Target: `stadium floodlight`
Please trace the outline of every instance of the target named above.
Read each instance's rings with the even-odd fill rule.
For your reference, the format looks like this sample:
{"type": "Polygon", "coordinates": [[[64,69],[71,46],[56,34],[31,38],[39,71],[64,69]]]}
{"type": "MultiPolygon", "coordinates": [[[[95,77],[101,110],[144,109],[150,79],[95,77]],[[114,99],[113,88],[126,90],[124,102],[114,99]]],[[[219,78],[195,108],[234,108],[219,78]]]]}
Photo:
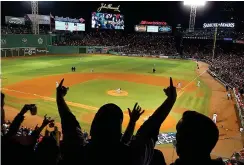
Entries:
{"type": "Polygon", "coordinates": [[[184,5],[193,6],[205,6],[206,2],[207,1],[197,0],[192,1],[194,0],[186,0],[185,2],[184,0],[184,5]]]}
{"type": "Polygon", "coordinates": [[[34,34],[39,34],[39,25],[37,15],[38,17],[38,1],[31,1],[31,7],[33,16],[34,14],[34,19],[32,23],[32,29],[34,34]]]}
{"type": "Polygon", "coordinates": [[[184,0],[184,5],[189,6],[191,6],[190,16],[189,25],[189,32],[194,32],[195,22],[196,15],[196,11],[197,7],[201,6],[205,6],[206,2],[205,0],[186,0],[185,2],[184,0]]]}

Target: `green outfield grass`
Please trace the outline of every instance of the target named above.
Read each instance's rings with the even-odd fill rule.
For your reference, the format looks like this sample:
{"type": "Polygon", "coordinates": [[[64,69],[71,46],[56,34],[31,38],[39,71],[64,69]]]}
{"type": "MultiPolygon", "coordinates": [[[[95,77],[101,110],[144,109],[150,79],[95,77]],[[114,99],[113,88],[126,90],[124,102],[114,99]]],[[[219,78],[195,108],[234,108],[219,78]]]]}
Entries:
{"type": "MultiPolygon", "coordinates": [[[[154,64],[155,64],[157,72],[154,76],[172,77],[176,79],[191,81],[197,76],[195,72],[196,66],[194,62],[187,60],[154,59],[148,58],[123,57],[115,56],[87,56],[79,57],[78,56],[66,56],[44,56],[32,58],[24,58],[6,59],[2,61],[2,87],[4,87],[25,80],[43,76],[59,74],[71,73],[70,67],[76,66],[77,70],[76,72],[87,73],[93,68],[96,73],[131,73],[152,75],[151,71],[154,64]]],[[[139,102],[142,107],[146,109],[153,110],[159,106],[166,97],[163,92],[163,87],[135,83],[123,81],[109,80],[92,80],[72,86],[65,100],[97,107],[99,107],[105,103],[112,102],[118,104],[125,111],[128,107],[132,108],[135,102],[139,102]],[[106,91],[119,88],[119,87],[129,92],[129,97],[115,97],[107,95],[106,91]]],[[[208,110],[211,92],[209,88],[201,81],[201,87],[195,91],[189,92],[185,92],[177,101],[174,108],[190,109],[198,111],[204,114],[208,114],[208,110]],[[198,92],[202,93],[202,97],[196,97],[198,92]]],[[[6,96],[6,104],[13,107],[20,109],[24,103],[37,103],[38,107],[38,115],[48,114],[54,117],[60,122],[55,102],[45,101],[40,99],[36,100],[27,100],[20,98],[15,98],[12,96],[6,96]]],[[[88,110],[71,106],[72,111],[77,117],[82,127],[88,130],[90,127],[89,123],[83,121],[81,116],[92,112],[88,110]]],[[[181,116],[181,114],[173,111],[171,114],[177,121],[181,116]]],[[[164,130],[167,131],[172,131],[175,129],[164,130]]],[[[55,92],[54,94],[50,97],[55,97],[55,92]]]]}

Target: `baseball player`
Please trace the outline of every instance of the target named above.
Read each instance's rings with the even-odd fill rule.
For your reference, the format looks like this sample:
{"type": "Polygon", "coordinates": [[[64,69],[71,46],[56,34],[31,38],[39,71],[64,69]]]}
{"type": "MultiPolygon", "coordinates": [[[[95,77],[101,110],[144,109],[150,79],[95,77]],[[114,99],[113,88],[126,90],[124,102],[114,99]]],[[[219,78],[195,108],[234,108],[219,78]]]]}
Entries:
{"type": "Polygon", "coordinates": [[[215,124],[216,124],[217,120],[217,114],[215,112],[213,115],[213,119],[212,119],[215,124]]]}
{"type": "Polygon", "coordinates": [[[58,84],[60,83],[56,82],[56,88],[60,85],[58,84]]]}
{"type": "Polygon", "coordinates": [[[227,98],[228,100],[232,100],[230,92],[227,93],[227,98]]]}
{"type": "Polygon", "coordinates": [[[181,88],[181,82],[179,82],[177,86],[179,88],[181,88]]]}
{"type": "Polygon", "coordinates": [[[156,65],[154,63],[153,69],[153,73],[157,72],[156,71],[155,67],[156,65]]]}
{"type": "Polygon", "coordinates": [[[91,70],[91,73],[94,72],[93,67],[91,70]]]}
{"type": "Polygon", "coordinates": [[[197,86],[200,87],[200,81],[198,81],[197,86]]]}
{"type": "Polygon", "coordinates": [[[121,92],[121,88],[118,88],[117,91],[117,93],[120,93],[121,92]]]}

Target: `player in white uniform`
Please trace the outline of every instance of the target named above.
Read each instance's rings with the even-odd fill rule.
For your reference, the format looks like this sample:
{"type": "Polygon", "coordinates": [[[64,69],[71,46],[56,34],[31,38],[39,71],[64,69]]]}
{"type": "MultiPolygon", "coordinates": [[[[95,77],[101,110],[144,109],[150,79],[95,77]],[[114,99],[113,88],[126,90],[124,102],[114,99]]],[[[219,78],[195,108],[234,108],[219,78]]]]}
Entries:
{"type": "Polygon", "coordinates": [[[181,82],[179,82],[177,86],[179,88],[181,88],[181,82]]]}
{"type": "Polygon", "coordinates": [[[91,69],[91,73],[95,72],[93,71],[95,70],[91,69]]]}
{"type": "Polygon", "coordinates": [[[57,83],[56,81],[56,87],[60,86],[59,85],[58,81],[57,83]]]}
{"type": "Polygon", "coordinates": [[[197,86],[200,87],[200,81],[198,81],[197,86]]]}
{"type": "Polygon", "coordinates": [[[121,88],[118,88],[117,91],[117,93],[121,93],[121,88]]]}
{"type": "Polygon", "coordinates": [[[215,124],[216,124],[217,120],[217,114],[215,112],[213,115],[213,119],[212,119],[215,124]]]}
{"type": "Polygon", "coordinates": [[[227,95],[228,100],[232,100],[230,92],[228,92],[227,95]]]}

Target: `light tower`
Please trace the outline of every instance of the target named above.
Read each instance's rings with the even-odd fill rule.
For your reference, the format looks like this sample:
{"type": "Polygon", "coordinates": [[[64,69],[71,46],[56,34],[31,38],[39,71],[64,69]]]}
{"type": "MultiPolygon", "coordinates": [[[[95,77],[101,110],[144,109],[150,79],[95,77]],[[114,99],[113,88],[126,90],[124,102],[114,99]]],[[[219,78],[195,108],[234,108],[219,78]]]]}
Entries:
{"type": "Polygon", "coordinates": [[[32,14],[34,17],[32,24],[32,30],[34,34],[39,34],[39,24],[37,16],[38,18],[38,1],[31,1],[31,4],[32,14]]]}
{"type": "Polygon", "coordinates": [[[185,2],[184,0],[184,5],[190,6],[191,8],[190,14],[189,27],[189,32],[194,32],[195,23],[196,13],[197,7],[202,6],[204,6],[206,2],[207,1],[197,0],[192,1],[194,0],[186,0],[185,2]]]}

